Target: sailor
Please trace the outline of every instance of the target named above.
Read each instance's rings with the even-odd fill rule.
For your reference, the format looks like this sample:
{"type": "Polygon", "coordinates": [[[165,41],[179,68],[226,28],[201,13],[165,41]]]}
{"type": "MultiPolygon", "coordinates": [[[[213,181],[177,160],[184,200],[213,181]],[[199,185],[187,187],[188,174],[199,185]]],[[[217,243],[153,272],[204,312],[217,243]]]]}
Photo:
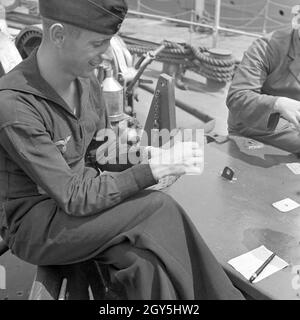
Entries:
{"type": "Polygon", "coordinates": [[[112,283],[123,288],[128,299],[243,299],[242,294],[234,287],[184,211],[172,198],[161,192],[143,190],[167,175],[183,175],[188,160],[201,167],[203,155],[199,147],[195,146],[192,153],[179,145],[180,162],[163,165],[156,158],[164,155],[169,150],[158,150],[147,163],[135,165],[125,171],[114,173],[102,173],[93,168],[85,166],[85,153],[96,132],[107,125],[105,110],[99,106],[101,99],[98,83],[93,71],[101,61],[101,56],[106,50],[112,37],[119,29],[127,11],[127,4],[122,0],[40,0],[39,5],[43,23],[43,39],[41,45],[30,56],[0,80],[0,228],[0,233],[13,254],[30,263],[38,265],[61,265],[77,263],[91,259],[98,259],[100,263],[107,265],[112,283]]]}
{"type": "Polygon", "coordinates": [[[300,154],[300,51],[299,24],[292,29],[276,31],[254,41],[245,53],[243,58],[235,73],[227,98],[227,105],[229,109],[228,124],[228,128],[229,134],[246,136],[274,146],[295,154],[300,154]]]}

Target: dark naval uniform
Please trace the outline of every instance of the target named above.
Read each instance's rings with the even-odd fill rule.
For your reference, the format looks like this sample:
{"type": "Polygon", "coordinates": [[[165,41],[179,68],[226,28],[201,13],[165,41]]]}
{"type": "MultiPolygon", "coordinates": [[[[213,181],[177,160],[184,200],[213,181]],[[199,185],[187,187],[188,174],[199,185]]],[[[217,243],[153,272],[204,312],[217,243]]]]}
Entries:
{"type": "Polygon", "coordinates": [[[254,41],[253,43],[245,53],[242,61],[237,69],[228,93],[227,100],[227,105],[229,109],[228,124],[228,130],[230,134],[235,134],[247,136],[293,153],[300,153],[300,138],[299,131],[289,122],[280,116],[274,109],[275,102],[279,96],[286,97],[300,101],[300,40],[297,30],[284,30],[282,31],[276,31],[254,41]]]}
{"type": "Polygon", "coordinates": [[[35,52],[0,80],[0,197],[1,204],[0,219],[1,235],[9,245],[13,254],[30,263],[40,265],[57,265],[77,263],[95,257],[102,263],[109,265],[112,282],[123,285],[129,299],[243,299],[242,295],[232,284],[181,207],[171,198],[164,193],[142,190],[155,183],[149,164],[140,164],[119,173],[108,173],[100,174],[96,169],[85,166],[85,153],[93,137],[98,130],[105,127],[105,115],[103,109],[99,108],[99,86],[95,79],[78,79],[81,97],[79,116],[74,115],[66,104],[40,75],[35,52]]]}

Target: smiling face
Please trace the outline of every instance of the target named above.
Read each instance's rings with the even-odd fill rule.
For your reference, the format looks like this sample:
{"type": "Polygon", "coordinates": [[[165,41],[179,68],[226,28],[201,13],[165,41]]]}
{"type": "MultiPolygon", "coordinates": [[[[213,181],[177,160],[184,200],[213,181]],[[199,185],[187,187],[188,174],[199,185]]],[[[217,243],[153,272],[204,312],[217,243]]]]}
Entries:
{"type": "Polygon", "coordinates": [[[102,54],[107,50],[110,45],[110,40],[112,36],[98,33],[91,31],[79,29],[77,33],[76,30],[70,33],[70,30],[67,31],[65,37],[64,42],[59,51],[60,60],[64,71],[76,77],[89,77],[91,73],[102,61],[102,54]]]}

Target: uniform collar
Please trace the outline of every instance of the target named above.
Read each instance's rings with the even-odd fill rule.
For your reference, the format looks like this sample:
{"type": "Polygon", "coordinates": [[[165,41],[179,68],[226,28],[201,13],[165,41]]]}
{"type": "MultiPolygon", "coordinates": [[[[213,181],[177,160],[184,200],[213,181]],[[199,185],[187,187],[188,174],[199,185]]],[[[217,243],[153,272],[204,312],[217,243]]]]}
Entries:
{"type": "MultiPolygon", "coordinates": [[[[39,69],[37,62],[37,58],[36,56],[37,50],[36,48],[28,58],[24,60],[11,71],[0,79],[0,90],[11,90],[18,91],[31,94],[53,102],[63,107],[67,111],[74,116],[68,105],[66,103],[41,75],[39,69]]],[[[90,79],[82,78],[78,78],[80,93],[81,102],[81,106],[85,106],[88,101],[90,84],[90,79]]]]}

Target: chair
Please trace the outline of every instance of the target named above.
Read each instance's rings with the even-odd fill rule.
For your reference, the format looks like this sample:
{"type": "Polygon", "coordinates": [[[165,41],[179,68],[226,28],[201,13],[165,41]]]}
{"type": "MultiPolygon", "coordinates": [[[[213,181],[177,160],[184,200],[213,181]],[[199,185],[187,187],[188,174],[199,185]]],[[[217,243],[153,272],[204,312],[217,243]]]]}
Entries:
{"type": "MultiPolygon", "coordinates": [[[[32,286],[30,291],[29,300],[114,300],[127,299],[122,287],[117,287],[112,284],[109,279],[109,275],[107,266],[101,264],[95,260],[92,259],[84,262],[68,265],[38,266],[32,286]]],[[[0,256],[7,252],[9,249],[3,239],[0,243],[0,256]]]]}

